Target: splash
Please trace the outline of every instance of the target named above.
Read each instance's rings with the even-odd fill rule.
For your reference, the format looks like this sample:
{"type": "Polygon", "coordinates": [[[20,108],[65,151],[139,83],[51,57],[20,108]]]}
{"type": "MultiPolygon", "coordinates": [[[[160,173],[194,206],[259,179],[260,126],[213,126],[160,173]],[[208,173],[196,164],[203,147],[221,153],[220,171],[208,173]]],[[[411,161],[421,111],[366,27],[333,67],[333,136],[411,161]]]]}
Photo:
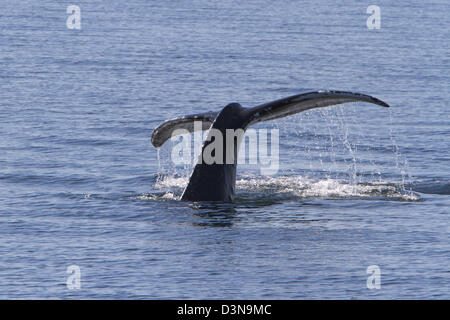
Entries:
{"type": "Polygon", "coordinates": [[[187,177],[183,177],[168,175],[159,175],[157,180],[154,186],[155,188],[160,190],[175,189],[184,189],[188,182],[188,178],[187,177]]]}
{"type": "Polygon", "coordinates": [[[419,195],[411,192],[406,192],[401,186],[386,182],[368,183],[361,183],[353,184],[343,180],[327,178],[323,179],[312,178],[300,176],[281,176],[267,179],[261,178],[245,178],[237,181],[237,189],[246,192],[256,192],[277,194],[284,193],[300,198],[328,198],[339,199],[354,198],[395,200],[408,201],[416,201],[420,200],[419,195]]]}
{"type": "Polygon", "coordinates": [[[412,177],[409,170],[408,160],[404,157],[400,151],[394,135],[393,128],[394,127],[393,122],[392,112],[393,111],[389,110],[389,122],[390,124],[389,129],[389,133],[393,149],[393,152],[395,160],[395,168],[400,172],[403,188],[407,184],[411,184],[412,180],[412,177]]]}
{"type": "MultiPolygon", "coordinates": [[[[307,198],[346,199],[386,200],[395,201],[420,201],[420,195],[410,191],[405,191],[401,185],[386,182],[364,183],[353,184],[344,180],[327,178],[322,179],[300,176],[287,176],[269,177],[271,178],[244,176],[237,180],[236,185],[236,197],[239,198],[240,194],[246,193],[247,199],[250,194],[250,201],[253,194],[255,199],[260,197],[262,193],[267,199],[274,198],[280,195],[285,195],[286,197],[302,199],[307,198]]],[[[146,195],[147,199],[163,199],[178,200],[184,188],[188,182],[188,177],[161,176],[154,187],[165,192],[154,195],[146,195]]]]}
{"type": "Polygon", "coordinates": [[[162,192],[164,193],[144,194],[140,195],[133,198],[140,200],[161,201],[167,200],[165,201],[172,200],[180,200],[180,196],[177,195],[171,192],[162,192]]]}

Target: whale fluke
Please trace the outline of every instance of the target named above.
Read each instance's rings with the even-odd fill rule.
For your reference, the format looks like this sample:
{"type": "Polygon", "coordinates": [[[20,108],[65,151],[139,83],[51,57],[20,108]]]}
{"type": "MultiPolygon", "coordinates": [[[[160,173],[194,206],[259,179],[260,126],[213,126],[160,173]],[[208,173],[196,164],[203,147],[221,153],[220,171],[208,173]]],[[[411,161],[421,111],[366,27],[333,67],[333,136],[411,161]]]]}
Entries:
{"type": "MultiPolygon", "coordinates": [[[[160,147],[170,138],[176,129],[184,129],[192,132],[197,129],[194,125],[195,121],[202,121],[202,130],[213,129],[220,131],[223,137],[223,162],[208,164],[200,161],[196,164],[181,198],[185,201],[215,201],[230,202],[234,199],[238,147],[242,136],[238,138],[237,143],[230,143],[234,146],[233,150],[227,149],[227,140],[226,129],[241,129],[245,130],[251,125],[258,122],[277,119],[315,108],[360,101],[379,105],[385,107],[390,107],[387,103],[368,95],[342,91],[316,91],[292,96],[267,103],[251,108],[244,108],[238,103],[230,103],[219,112],[209,112],[185,116],[165,121],[153,131],[151,142],[156,147],[160,147]],[[233,152],[234,163],[226,163],[227,152],[233,152]]],[[[212,142],[210,130],[207,138],[202,148],[202,154],[206,147],[212,142]]]]}
{"type": "Polygon", "coordinates": [[[202,130],[206,130],[209,129],[214,120],[217,116],[219,112],[205,112],[207,113],[194,114],[167,120],[160,125],[154,130],[152,134],[151,141],[154,146],[158,148],[162,146],[172,135],[175,130],[180,129],[184,129],[190,132],[194,132],[195,129],[194,124],[195,121],[201,121],[202,125],[202,130]]]}
{"type": "Polygon", "coordinates": [[[361,101],[379,105],[385,107],[389,107],[388,104],[374,97],[364,94],[341,91],[316,91],[292,96],[267,103],[248,109],[248,113],[249,113],[247,126],[262,121],[272,120],[284,117],[305,111],[310,109],[335,105],[351,102],[361,101]]]}

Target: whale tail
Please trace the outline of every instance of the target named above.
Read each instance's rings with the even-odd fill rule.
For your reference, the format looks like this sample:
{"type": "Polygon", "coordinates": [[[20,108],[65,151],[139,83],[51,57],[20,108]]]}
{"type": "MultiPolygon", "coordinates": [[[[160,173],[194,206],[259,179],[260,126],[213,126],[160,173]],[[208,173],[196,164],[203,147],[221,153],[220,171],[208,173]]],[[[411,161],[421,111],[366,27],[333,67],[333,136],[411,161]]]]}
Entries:
{"type": "Polygon", "coordinates": [[[183,193],[181,199],[185,201],[215,201],[232,202],[235,191],[237,156],[242,135],[227,135],[227,129],[242,129],[241,134],[251,125],[258,122],[277,119],[315,108],[360,101],[379,105],[385,107],[390,107],[385,102],[368,95],[342,91],[316,91],[292,96],[267,103],[251,108],[244,108],[237,103],[229,104],[219,112],[209,112],[185,116],[165,121],[153,131],[151,140],[154,147],[160,147],[172,136],[182,133],[179,129],[190,132],[197,130],[209,130],[207,138],[202,148],[202,152],[183,193]],[[213,163],[204,159],[205,150],[210,150],[212,142],[217,144],[218,136],[221,136],[221,148],[213,148],[219,155],[215,154],[213,163]],[[193,125],[197,121],[201,121],[202,127],[193,125]]]}

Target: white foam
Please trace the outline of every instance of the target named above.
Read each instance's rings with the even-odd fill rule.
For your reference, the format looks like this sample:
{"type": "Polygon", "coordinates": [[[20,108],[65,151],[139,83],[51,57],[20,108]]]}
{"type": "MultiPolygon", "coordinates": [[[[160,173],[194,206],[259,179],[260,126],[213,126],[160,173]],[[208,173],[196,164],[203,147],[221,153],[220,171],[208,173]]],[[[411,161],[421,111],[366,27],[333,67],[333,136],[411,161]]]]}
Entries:
{"type": "MultiPolygon", "coordinates": [[[[272,194],[289,194],[296,197],[305,198],[355,198],[399,200],[404,201],[416,201],[420,200],[420,196],[414,193],[404,190],[400,185],[396,185],[392,183],[380,181],[373,183],[360,183],[352,184],[345,180],[326,178],[313,178],[300,176],[259,177],[242,177],[236,181],[237,196],[239,196],[239,192],[257,193],[272,194]]],[[[188,177],[161,176],[155,184],[155,189],[166,191],[163,195],[159,195],[158,198],[167,199],[177,199],[182,191],[188,182],[188,177]]]]}
{"type": "Polygon", "coordinates": [[[183,188],[187,185],[188,181],[188,177],[184,177],[164,176],[160,176],[154,186],[156,189],[161,190],[175,188],[183,188]]]}
{"type": "Polygon", "coordinates": [[[387,198],[398,199],[406,201],[416,201],[420,199],[419,195],[403,190],[402,188],[391,183],[384,182],[351,184],[343,180],[327,178],[325,179],[309,178],[300,176],[280,176],[278,177],[266,179],[262,178],[245,178],[237,181],[237,188],[241,190],[246,191],[281,193],[289,193],[299,197],[342,198],[351,198],[355,197],[372,198],[387,198]]]}
{"type": "Polygon", "coordinates": [[[178,196],[171,192],[164,192],[166,193],[158,194],[143,194],[135,197],[136,199],[143,200],[180,200],[180,196],[178,196]]]}

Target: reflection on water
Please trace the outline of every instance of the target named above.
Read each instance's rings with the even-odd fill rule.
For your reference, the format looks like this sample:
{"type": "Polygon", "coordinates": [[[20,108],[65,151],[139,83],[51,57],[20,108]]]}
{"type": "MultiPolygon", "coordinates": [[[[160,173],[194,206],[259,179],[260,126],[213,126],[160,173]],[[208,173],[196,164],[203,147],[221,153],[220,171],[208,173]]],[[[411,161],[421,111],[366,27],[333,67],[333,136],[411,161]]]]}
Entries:
{"type": "Polygon", "coordinates": [[[188,205],[194,211],[194,215],[201,218],[201,220],[195,221],[193,225],[204,227],[231,227],[235,222],[239,220],[238,213],[234,204],[208,203],[195,203],[188,205]]]}

